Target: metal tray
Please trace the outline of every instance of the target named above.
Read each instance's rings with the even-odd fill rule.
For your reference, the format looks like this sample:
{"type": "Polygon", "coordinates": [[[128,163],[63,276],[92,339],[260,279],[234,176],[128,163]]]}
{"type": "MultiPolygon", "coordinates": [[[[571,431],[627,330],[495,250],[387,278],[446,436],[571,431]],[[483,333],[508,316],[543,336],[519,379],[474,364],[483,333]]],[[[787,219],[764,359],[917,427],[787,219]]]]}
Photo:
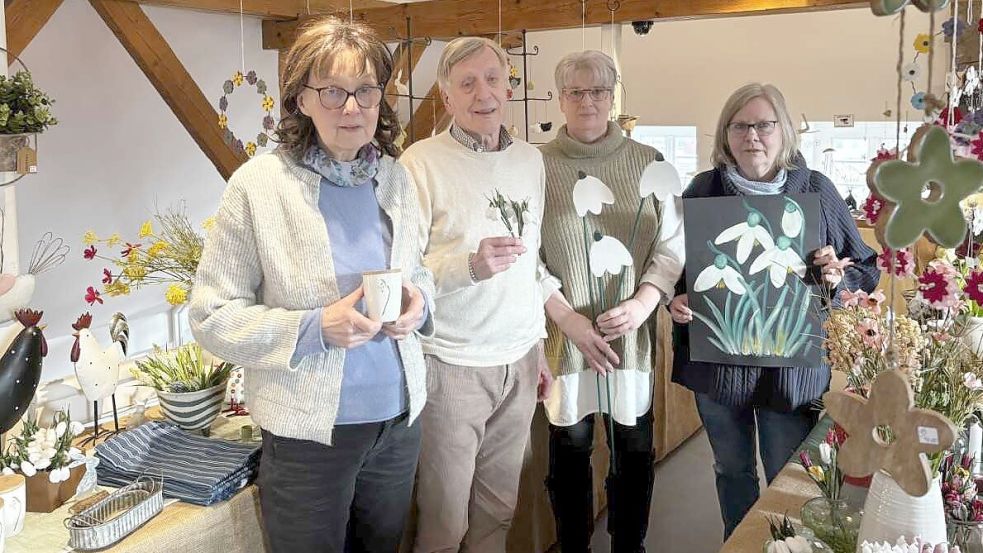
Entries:
{"type": "Polygon", "coordinates": [[[163,508],[163,477],[141,476],[132,483],[118,490],[84,510],[66,519],[64,523],[69,532],[69,546],[75,549],[86,551],[106,548],[118,542],[158,514],[163,508]]]}

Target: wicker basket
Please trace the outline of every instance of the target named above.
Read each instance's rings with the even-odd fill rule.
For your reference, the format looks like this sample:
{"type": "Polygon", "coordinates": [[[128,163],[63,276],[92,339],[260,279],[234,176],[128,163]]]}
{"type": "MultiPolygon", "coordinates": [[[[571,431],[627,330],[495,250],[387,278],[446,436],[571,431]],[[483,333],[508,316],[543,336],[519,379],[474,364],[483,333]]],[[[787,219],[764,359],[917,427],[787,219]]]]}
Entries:
{"type": "Polygon", "coordinates": [[[131,484],[119,489],[90,507],[71,517],[65,519],[64,523],[69,532],[69,544],[73,549],[86,551],[106,548],[118,542],[162,511],[163,507],[163,482],[162,477],[141,476],[131,484]]]}

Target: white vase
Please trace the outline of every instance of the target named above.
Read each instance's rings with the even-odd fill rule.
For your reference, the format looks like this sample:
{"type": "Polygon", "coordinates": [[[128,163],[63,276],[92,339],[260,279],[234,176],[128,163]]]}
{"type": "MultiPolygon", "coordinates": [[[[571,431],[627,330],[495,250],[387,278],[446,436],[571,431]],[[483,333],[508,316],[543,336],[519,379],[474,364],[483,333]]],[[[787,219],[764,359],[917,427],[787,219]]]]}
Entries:
{"type": "Polygon", "coordinates": [[[10,538],[20,533],[23,527],[26,511],[26,485],[25,478],[19,474],[7,476],[0,476],[0,499],[4,500],[4,505],[0,512],[0,520],[5,525],[6,537],[10,538]]]}
{"type": "Polygon", "coordinates": [[[858,546],[857,553],[861,553],[860,546],[864,541],[895,543],[900,536],[904,536],[910,541],[913,536],[921,536],[923,542],[936,544],[947,542],[947,532],[939,476],[933,480],[926,495],[917,497],[906,494],[886,472],[878,471],[873,477],[865,505],[857,542],[858,546]]]}
{"type": "Polygon", "coordinates": [[[979,356],[983,356],[983,317],[969,317],[966,323],[965,333],[962,337],[963,342],[973,351],[979,356]]]}

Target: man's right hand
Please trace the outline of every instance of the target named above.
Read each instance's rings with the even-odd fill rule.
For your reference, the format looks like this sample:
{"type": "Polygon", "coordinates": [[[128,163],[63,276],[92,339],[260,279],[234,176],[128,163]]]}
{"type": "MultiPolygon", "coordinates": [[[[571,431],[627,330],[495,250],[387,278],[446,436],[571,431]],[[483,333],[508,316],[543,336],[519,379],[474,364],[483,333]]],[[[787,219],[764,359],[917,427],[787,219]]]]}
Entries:
{"type": "Polygon", "coordinates": [[[505,237],[489,237],[481,240],[477,251],[471,258],[470,263],[477,281],[487,280],[496,274],[506,270],[517,261],[517,256],[526,252],[526,248],[522,244],[521,238],[505,237]]]}
{"type": "Polygon", "coordinates": [[[382,323],[370,320],[355,309],[355,305],[364,295],[364,288],[360,286],[354,292],[330,305],[326,306],[322,309],[321,330],[325,342],[333,346],[351,349],[362,345],[373,338],[382,329],[382,323]]]}
{"type": "Polygon", "coordinates": [[[614,365],[619,364],[619,358],[610,345],[596,330],[590,319],[574,311],[570,311],[568,315],[556,322],[561,331],[573,342],[583,355],[589,366],[599,374],[604,375],[614,372],[614,365]]]}

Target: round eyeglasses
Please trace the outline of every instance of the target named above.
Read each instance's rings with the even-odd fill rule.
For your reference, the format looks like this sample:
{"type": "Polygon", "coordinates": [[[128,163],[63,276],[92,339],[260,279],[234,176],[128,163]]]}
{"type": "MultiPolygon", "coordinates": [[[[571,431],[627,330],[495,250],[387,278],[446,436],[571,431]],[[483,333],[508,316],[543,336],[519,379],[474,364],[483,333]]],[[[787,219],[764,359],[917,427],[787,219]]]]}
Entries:
{"type": "Polygon", "coordinates": [[[745,135],[753,128],[758,136],[767,136],[771,134],[775,131],[778,121],[761,121],[756,123],[746,123],[740,122],[734,123],[730,123],[727,127],[730,132],[736,135],[745,135]]]}
{"type": "Polygon", "coordinates": [[[347,102],[349,97],[354,96],[356,102],[358,106],[364,109],[371,109],[379,106],[383,98],[384,91],[382,86],[374,86],[370,85],[362,86],[353,91],[349,91],[343,88],[333,86],[329,86],[317,88],[304,84],[303,87],[316,91],[318,94],[321,105],[326,109],[332,110],[342,108],[347,102]]]}

